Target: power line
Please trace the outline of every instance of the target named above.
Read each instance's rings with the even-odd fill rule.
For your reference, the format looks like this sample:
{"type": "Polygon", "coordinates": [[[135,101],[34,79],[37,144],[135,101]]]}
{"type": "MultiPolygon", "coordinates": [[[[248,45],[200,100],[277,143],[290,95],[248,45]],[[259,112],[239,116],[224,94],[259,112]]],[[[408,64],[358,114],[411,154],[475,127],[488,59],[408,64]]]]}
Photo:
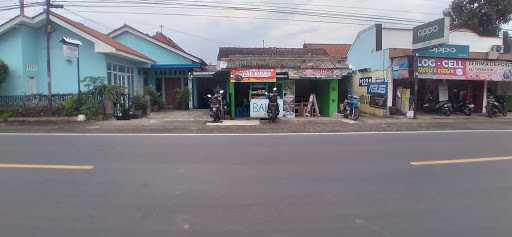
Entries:
{"type": "Polygon", "coordinates": [[[81,1],[60,1],[58,2],[68,3],[67,6],[84,8],[88,7],[97,8],[99,7],[104,8],[110,8],[114,7],[119,8],[130,8],[137,9],[150,7],[153,8],[157,5],[163,8],[183,9],[187,8],[196,9],[209,9],[226,10],[245,11],[261,13],[263,12],[268,13],[273,13],[305,16],[332,19],[366,20],[379,21],[384,23],[407,24],[412,25],[413,22],[416,25],[424,22],[416,19],[400,18],[376,15],[358,14],[347,12],[321,11],[323,12],[300,9],[295,9],[267,8],[250,7],[227,5],[215,5],[180,2],[169,3],[169,1],[164,2],[154,1],[87,1],[87,5],[75,4],[81,1]]]}
{"type": "Polygon", "coordinates": [[[175,16],[179,16],[202,17],[218,18],[231,19],[241,19],[258,20],[281,21],[303,22],[312,23],[325,23],[334,24],[351,25],[368,26],[368,23],[352,22],[327,21],[319,20],[294,19],[284,18],[257,17],[244,17],[240,16],[220,15],[193,14],[181,13],[173,13],[151,12],[138,12],[116,11],[103,11],[81,10],[77,10],[77,12],[85,13],[106,14],[121,14],[144,15],[159,15],[166,16],[164,15],[175,16]]]}

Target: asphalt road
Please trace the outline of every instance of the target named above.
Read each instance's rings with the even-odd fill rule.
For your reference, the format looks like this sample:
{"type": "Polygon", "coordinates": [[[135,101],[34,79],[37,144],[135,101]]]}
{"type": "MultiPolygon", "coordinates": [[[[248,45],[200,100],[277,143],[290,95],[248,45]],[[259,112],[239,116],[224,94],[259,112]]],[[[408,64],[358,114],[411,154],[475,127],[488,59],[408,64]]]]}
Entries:
{"type": "Polygon", "coordinates": [[[509,236],[512,231],[512,160],[421,166],[412,166],[410,162],[421,161],[512,156],[512,132],[481,132],[475,133],[362,134],[346,135],[235,136],[50,136],[43,135],[25,136],[0,135],[0,164],[15,164],[92,165],[93,170],[39,169],[0,168],[0,236],[88,237],[93,236],[204,236],[212,237],[251,236],[308,236],[402,236],[406,237],[459,236],[509,236]]]}

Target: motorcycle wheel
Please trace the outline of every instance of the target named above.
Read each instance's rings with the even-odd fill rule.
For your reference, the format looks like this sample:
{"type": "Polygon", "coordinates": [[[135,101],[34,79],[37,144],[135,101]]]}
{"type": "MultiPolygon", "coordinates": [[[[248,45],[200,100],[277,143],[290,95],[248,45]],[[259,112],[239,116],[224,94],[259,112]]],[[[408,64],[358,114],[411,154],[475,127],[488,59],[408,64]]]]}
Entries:
{"type": "Polygon", "coordinates": [[[488,109],[487,112],[487,116],[490,118],[492,118],[496,116],[496,111],[493,110],[495,109],[490,108],[492,109],[488,109]]]}
{"type": "Polygon", "coordinates": [[[470,116],[472,115],[472,110],[469,108],[465,108],[463,112],[465,114],[463,115],[470,116]]]}
{"type": "Polygon", "coordinates": [[[501,114],[506,117],[508,113],[506,110],[501,114]]]}
{"type": "Polygon", "coordinates": [[[360,117],[360,114],[359,109],[355,109],[352,115],[352,119],[353,121],[357,121],[360,117]]]}
{"type": "Polygon", "coordinates": [[[442,112],[442,114],[448,117],[449,116],[451,116],[451,111],[448,109],[443,109],[442,112]]]}

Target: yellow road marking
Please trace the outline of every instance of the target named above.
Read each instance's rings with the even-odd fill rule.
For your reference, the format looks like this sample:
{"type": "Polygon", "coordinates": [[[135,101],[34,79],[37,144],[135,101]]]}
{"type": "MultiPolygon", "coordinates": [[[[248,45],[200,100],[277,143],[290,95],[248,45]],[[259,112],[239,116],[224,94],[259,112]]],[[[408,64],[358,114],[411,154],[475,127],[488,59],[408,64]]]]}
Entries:
{"type": "Polygon", "coordinates": [[[28,169],[52,169],[73,170],[91,170],[95,167],[94,166],[82,165],[61,165],[41,164],[14,164],[0,163],[0,168],[7,168],[28,169]]]}
{"type": "Polygon", "coordinates": [[[441,165],[450,164],[469,163],[484,162],[491,161],[495,161],[512,160],[512,156],[507,156],[509,157],[498,157],[480,158],[466,159],[446,160],[428,161],[424,161],[410,162],[410,164],[414,166],[429,165],[441,165]]]}

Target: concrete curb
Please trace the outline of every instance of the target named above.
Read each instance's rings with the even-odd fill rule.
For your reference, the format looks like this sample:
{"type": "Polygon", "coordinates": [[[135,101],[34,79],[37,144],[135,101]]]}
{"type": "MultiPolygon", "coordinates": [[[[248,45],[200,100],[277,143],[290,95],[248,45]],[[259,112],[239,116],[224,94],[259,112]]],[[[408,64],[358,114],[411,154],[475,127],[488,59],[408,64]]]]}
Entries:
{"type": "Polygon", "coordinates": [[[8,118],[8,122],[77,122],[77,117],[75,116],[71,117],[18,117],[8,118]]]}

